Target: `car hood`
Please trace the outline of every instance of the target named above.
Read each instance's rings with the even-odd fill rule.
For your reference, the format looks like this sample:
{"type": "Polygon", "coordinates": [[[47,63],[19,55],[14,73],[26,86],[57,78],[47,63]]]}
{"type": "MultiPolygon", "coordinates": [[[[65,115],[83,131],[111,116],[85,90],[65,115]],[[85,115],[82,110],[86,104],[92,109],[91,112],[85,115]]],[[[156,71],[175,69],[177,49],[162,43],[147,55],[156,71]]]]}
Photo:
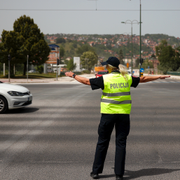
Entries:
{"type": "Polygon", "coordinates": [[[9,84],[5,83],[0,83],[0,88],[1,90],[12,91],[25,92],[30,91],[28,89],[22,86],[18,85],[9,84]]]}

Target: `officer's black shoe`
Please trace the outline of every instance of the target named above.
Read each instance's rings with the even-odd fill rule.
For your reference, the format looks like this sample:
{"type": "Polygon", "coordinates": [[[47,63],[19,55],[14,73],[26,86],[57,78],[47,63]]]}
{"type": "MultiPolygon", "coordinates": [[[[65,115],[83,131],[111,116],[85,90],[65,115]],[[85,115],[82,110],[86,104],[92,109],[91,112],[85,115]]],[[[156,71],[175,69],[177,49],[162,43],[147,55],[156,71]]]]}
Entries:
{"type": "Polygon", "coordinates": [[[123,180],[123,176],[116,175],[116,180],[123,180]]]}
{"type": "Polygon", "coordinates": [[[90,175],[93,179],[98,179],[99,177],[100,176],[96,173],[91,172],[90,175]]]}

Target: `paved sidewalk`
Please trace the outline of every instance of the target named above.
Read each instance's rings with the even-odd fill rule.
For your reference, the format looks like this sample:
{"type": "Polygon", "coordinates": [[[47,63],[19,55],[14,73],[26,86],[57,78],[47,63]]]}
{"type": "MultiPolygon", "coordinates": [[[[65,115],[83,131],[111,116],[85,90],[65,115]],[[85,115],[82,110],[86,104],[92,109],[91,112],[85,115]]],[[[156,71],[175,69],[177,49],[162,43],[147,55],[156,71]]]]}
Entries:
{"type": "MultiPolygon", "coordinates": [[[[10,83],[13,84],[23,84],[28,83],[26,84],[31,84],[46,83],[46,84],[49,83],[53,84],[64,83],[78,83],[74,78],[66,77],[58,77],[58,81],[56,78],[50,78],[34,79],[30,79],[29,77],[28,81],[25,77],[25,79],[10,79],[10,83]]],[[[93,74],[82,74],[84,75],[80,75],[80,76],[88,78],[93,78],[96,76],[93,74]]],[[[9,79],[7,78],[0,78],[0,81],[5,83],[9,83],[9,79]]]]}
{"type": "MultiPolygon", "coordinates": [[[[73,83],[80,83],[78,82],[72,78],[68,77],[58,77],[58,80],[55,79],[57,78],[50,78],[34,79],[10,79],[10,83],[13,84],[34,84],[43,83],[48,84],[46,83],[56,84],[73,83]]],[[[88,78],[93,78],[96,76],[93,74],[84,74],[80,76],[88,78]]],[[[7,78],[1,78],[0,81],[1,81],[5,83],[9,83],[9,79],[7,78]]],[[[173,79],[180,80],[180,76],[171,76],[170,79],[173,79]]],[[[152,75],[144,74],[144,76],[155,76],[157,75],[152,75]]],[[[138,76],[136,73],[135,76],[138,76]]]]}

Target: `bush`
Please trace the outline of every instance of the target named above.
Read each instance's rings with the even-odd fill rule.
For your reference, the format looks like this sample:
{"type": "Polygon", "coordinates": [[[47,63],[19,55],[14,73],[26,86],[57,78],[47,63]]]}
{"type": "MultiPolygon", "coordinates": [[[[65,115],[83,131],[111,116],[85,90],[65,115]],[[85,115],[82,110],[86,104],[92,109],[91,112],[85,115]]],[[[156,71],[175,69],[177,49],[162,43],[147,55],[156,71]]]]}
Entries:
{"type": "Polygon", "coordinates": [[[91,72],[89,70],[86,70],[82,71],[82,73],[90,74],[91,72]]]}
{"type": "MultiPolygon", "coordinates": [[[[10,74],[10,78],[14,78],[16,76],[14,74],[10,74]]],[[[7,73],[4,77],[4,78],[8,78],[9,77],[7,73]]]]}
{"type": "Polygon", "coordinates": [[[43,73],[44,69],[44,67],[42,65],[37,67],[37,71],[41,74],[43,73]]]}

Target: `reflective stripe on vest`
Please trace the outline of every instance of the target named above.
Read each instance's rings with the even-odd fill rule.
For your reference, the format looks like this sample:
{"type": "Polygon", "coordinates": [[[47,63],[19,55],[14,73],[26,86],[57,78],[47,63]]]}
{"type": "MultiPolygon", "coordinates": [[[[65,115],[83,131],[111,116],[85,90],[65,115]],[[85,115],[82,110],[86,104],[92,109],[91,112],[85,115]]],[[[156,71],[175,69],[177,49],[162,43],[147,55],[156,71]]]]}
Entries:
{"type": "Polygon", "coordinates": [[[131,104],[132,101],[130,100],[120,101],[116,101],[108,99],[101,99],[101,102],[115,104],[131,104]]]}
{"type": "Polygon", "coordinates": [[[130,114],[131,110],[131,102],[130,87],[132,83],[132,77],[129,75],[125,75],[125,77],[124,77],[119,73],[110,73],[112,74],[104,75],[103,74],[104,88],[101,98],[101,113],[108,114],[130,114]]]}
{"type": "Polygon", "coordinates": [[[130,92],[126,92],[112,93],[103,93],[105,92],[101,93],[105,96],[117,96],[130,95],[130,92]]]}

